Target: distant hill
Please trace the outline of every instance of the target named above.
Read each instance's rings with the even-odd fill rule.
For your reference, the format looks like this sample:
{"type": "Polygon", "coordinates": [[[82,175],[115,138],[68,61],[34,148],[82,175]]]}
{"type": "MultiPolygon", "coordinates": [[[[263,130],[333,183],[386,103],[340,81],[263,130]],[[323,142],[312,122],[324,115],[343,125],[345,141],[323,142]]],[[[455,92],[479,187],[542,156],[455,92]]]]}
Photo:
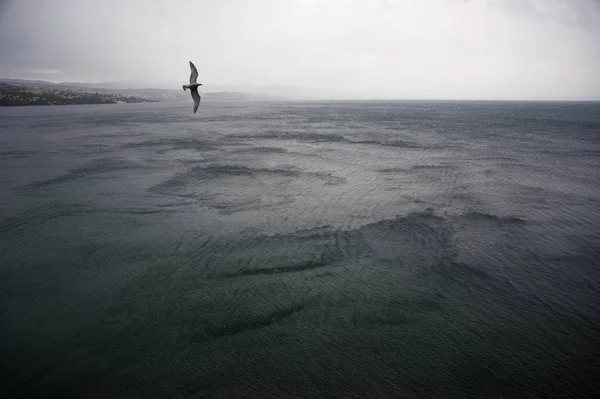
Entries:
{"type": "MultiPolygon", "coordinates": [[[[10,103],[19,103],[14,105],[25,105],[31,103],[31,98],[36,97],[33,93],[48,95],[53,100],[47,100],[51,103],[60,102],[58,103],[70,102],[67,98],[71,93],[78,93],[77,98],[84,98],[83,93],[94,93],[103,95],[106,99],[114,99],[114,101],[133,102],[162,102],[191,101],[190,92],[181,89],[137,88],[131,87],[140,84],[135,82],[125,83],[112,82],[100,83],[64,82],[55,83],[41,80],[33,80],[0,78],[0,97],[5,99],[0,105],[12,105],[10,103]],[[24,96],[24,100],[17,99],[19,95],[24,96]],[[56,96],[63,98],[57,101],[56,96]],[[8,95],[12,100],[6,100],[8,95]],[[20,87],[20,91],[13,88],[20,87]]],[[[270,94],[234,91],[201,92],[201,96],[205,99],[211,99],[223,101],[277,101],[289,99],[285,96],[270,94]]],[[[38,98],[36,104],[43,104],[45,100],[38,98]]],[[[98,97],[94,97],[94,101],[99,101],[98,97]]]]}
{"type": "Polygon", "coordinates": [[[41,84],[34,84],[20,85],[13,82],[12,84],[0,83],[0,106],[52,105],[98,104],[132,103],[151,102],[156,102],[157,100],[148,96],[142,96],[130,95],[123,93],[100,92],[96,90],[84,88],[72,88],[41,84]]]}
{"type": "Polygon", "coordinates": [[[59,86],[74,87],[81,87],[99,89],[123,90],[128,89],[143,89],[149,87],[140,82],[103,82],[99,83],[77,82],[60,82],[55,84],[59,86]]]}
{"type": "Polygon", "coordinates": [[[34,80],[18,79],[4,78],[0,78],[0,83],[4,84],[15,85],[47,85],[52,86],[56,85],[56,83],[40,80],[34,80]]]}
{"type": "Polygon", "coordinates": [[[77,82],[53,82],[41,80],[16,79],[10,78],[0,78],[0,83],[19,85],[43,85],[50,86],[71,87],[75,87],[99,89],[121,90],[131,88],[135,88],[139,89],[144,87],[141,83],[133,82],[105,82],[99,83],[77,82]]]}

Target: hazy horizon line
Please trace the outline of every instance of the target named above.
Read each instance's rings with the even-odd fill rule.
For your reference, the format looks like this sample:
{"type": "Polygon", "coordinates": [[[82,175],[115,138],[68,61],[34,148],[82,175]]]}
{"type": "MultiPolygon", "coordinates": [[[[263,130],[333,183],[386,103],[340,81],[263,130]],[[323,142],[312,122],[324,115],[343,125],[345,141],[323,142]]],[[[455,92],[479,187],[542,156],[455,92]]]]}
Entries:
{"type": "MultiPolygon", "coordinates": [[[[292,101],[296,100],[309,101],[408,101],[439,102],[443,101],[454,102],[587,102],[591,103],[600,102],[600,98],[573,97],[567,98],[544,98],[526,97],[522,98],[490,97],[451,97],[385,96],[375,96],[366,94],[328,95],[317,95],[310,99],[298,94],[267,92],[267,88],[286,90],[299,90],[303,91],[322,90],[306,86],[292,86],[276,84],[248,84],[244,85],[221,83],[204,84],[202,88],[213,86],[222,90],[207,91],[203,93],[215,93],[233,91],[245,94],[268,95],[287,97],[276,101],[292,101]],[[251,88],[264,90],[262,91],[247,91],[251,88]]],[[[163,82],[157,86],[151,86],[145,81],[88,81],[66,80],[56,80],[40,78],[6,77],[0,77],[0,81],[11,80],[33,82],[46,82],[58,85],[62,83],[73,84],[95,85],[97,89],[114,90],[153,90],[178,91],[181,83],[174,84],[163,82]],[[123,85],[120,89],[98,86],[103,84],[110,85],[123,85]],[[134,84],[139,87],[130,87],[126,84],[134,84]]],[[[328,88],[323,90],[333,91],[328,88]]]]}

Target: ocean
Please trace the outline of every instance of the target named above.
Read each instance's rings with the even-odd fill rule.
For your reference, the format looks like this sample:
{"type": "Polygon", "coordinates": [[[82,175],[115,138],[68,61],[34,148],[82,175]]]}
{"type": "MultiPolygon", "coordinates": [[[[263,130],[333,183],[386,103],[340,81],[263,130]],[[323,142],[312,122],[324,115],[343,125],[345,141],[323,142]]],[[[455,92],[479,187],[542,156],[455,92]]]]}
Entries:
{"type": "Polygon", "coordinates": [[[310,102],[203,102],[194,116],[191,103],[19,107],[0,108],[0,397],[7,398],[600,398],[600,103],[378,101],[310,102]]]}

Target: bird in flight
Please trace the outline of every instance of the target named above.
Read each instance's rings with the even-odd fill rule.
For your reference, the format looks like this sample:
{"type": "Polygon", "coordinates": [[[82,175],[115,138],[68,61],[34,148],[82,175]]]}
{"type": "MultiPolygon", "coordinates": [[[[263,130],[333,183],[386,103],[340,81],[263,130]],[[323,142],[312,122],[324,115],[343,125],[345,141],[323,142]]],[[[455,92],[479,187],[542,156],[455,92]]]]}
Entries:
{"type": "Polygon", "coordinates": [[[198,87],[202,85],[201,83],[197,83],[198,72],[194,64],[190,60],[189,62],[191,72],[189,81],[190,85],[183,85],[183,90],[190,89],[192,98],[194,102],[194,106],[193,110],[195,114],[199,106],[201,98],[198,92],[198,87]]]}

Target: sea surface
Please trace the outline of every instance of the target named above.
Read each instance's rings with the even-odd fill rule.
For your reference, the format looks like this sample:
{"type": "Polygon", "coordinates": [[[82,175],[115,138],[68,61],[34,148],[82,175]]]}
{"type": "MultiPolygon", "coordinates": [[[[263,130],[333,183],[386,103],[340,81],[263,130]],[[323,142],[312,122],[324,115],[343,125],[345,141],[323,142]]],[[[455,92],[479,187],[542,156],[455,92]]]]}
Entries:
{"type": "Polygon", "coordinates": [[[204,101],[195,116],[190,103],[0,108],[0,398],[600,398],[600,103],[482,102],[297,102],[268,103],[204,101]]]}

